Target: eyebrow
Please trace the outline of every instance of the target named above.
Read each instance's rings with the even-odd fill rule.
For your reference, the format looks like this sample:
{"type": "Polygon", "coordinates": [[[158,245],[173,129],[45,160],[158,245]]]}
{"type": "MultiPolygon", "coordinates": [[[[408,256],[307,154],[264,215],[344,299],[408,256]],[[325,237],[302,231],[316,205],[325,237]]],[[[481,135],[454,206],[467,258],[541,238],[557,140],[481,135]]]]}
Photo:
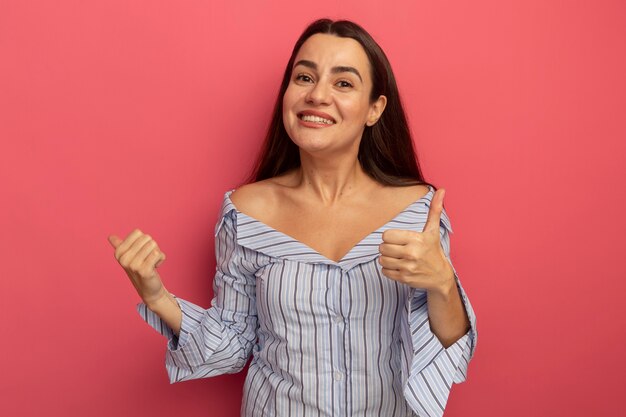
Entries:
{"type": "MultiPolygon", "coordinates": [[[[348,66],[336,66],[331,69],[331,73],[336,74],[338,73],[349,72],[353,73],[358,76],[362,83],[363,82],[362,78],[359,72],[356,68],[348,66]]],[[[299,60],[294,66],[294,68],[299,65],[302,65],[309,68],[316,70],[318,68],[316,63],[308,60],[299,60]]]]}

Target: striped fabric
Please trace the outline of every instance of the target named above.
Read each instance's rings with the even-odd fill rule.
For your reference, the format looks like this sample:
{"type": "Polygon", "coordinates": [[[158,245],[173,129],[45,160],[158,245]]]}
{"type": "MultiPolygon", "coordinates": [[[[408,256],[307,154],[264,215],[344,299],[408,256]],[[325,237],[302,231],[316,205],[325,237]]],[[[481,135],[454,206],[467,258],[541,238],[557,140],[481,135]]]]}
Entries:
{"type": "MultiPolygon", "coordinates": [[[[475,315],[468,299],[457,278],[457,285],[471,323],[471,329],[447,350],[430,330],[425,291],[411,288],[383,276],[377,259],[383,231],[388,229],[423,230],[434,191],[432,187],[427,194],[407,207],[392,220],[366,237],[338,262],[328,259],[302,243],[237,210],[230,200],[231,191],[226,192],[216,232],[217,271],[214,280],[215,296],[208,310],[177,297],[183,313],[182,325],[179,337],[142,303],[138,305],[139,314],[154,328],[169,339],[166,366],[171,383],[241,371],[252,353],[252,358],[245,383],[241,412],[243,416],[442,416],[452,384],[464,381],[477,339],[475,315]]],[[[444,210],[441,217],[441,242],[448,260],[450,223],[444,210]]]]}

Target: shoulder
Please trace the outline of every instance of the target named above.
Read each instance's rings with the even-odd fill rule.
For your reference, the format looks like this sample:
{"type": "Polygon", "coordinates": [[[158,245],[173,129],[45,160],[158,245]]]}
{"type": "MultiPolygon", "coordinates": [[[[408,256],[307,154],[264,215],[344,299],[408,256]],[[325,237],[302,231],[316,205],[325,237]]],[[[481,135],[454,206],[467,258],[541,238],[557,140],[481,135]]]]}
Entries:
{"type": "Polygon", "coordinates": [[[290,188],[291,177],[287,175],[276,177],[257,182],[244,185],[235,190],[230,196],[231,201],[238,211],[254,216],[259,215],[263,216],[263,213],[267,213],[279,206],[285,192],[285,188],[290,188]]]}
{"type": "Polygon", "coordinates": [[[268,180],[257,182],[244,185],[234,191],[229,197],[239,212],[252,213],[261,210],[272,204],[272,196],[275,192],[273,184],[268,180]]]}
{"type": "Polygon", "coordinates": [[[239,211],[252,216],[259,215],[270,212],[280,204],[282,198],[286,188],[289,188],[289,184],[285,182],[285,177],[276,177],[243,185],[235,190],[230,196],[230,199],[237,209],[239,211]]]}
{"type": "Polygon", "coordinates": [[[427,196],[431,191],[431,186],[424,184],[414,184],[416,185],[404,186],[389,186],[384,188],[384,192],[386,193],[390,200],[396,201],[399,205],[406,206],[427,196]]]}
{"type": "Polygon", "coordinates": [[[275,194],[270,180],[266,180],[254,183],[246,184],[232,191],[227,191],[224,196],[215,232],[216,237],[225,224],[229,225],[230,229],[236,229],[237,212],[256,218],[258,214],[267,211],[273,204],[272,194],[275,194]]]}
{"type": "MultiPolygon", "coordinates": [[[[403,203],[407,206],[417,203],[429,212],[431,207],[431,203],[437,189],[433,186],[426,184],[420,184],[404,187],[393,187],[393,189],[396,193],[397,198],[402,199],[403,203]]],[[[445,208],[443,206],[440,217],[440,221],[441,233],[445,234],[447,232],[453,232],[450,220],[445,208]]],[[[425,217],[423,221],[427,221],[425,217]]]]}
{"type": "Polygon", "coordinates": [[[425,184],[418,184],[413,186],[403,187],[406,188],[405,192],[408,196],[412,196],[413,200],[418,200],[424,197],[431,191],[431,187],[425,184]]]}

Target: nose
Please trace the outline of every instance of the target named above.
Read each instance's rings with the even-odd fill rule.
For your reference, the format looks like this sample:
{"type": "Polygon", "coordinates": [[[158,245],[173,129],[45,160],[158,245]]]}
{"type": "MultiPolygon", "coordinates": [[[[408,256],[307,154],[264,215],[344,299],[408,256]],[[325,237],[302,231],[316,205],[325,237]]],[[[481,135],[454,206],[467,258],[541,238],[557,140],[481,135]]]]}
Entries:
{"type": "Polygon", "coordinates": [[[311,86],[306,96],[306,102],[314,105],[329,104],[331,95],[329,88],[324,82],[317,82],[311,86]]]}

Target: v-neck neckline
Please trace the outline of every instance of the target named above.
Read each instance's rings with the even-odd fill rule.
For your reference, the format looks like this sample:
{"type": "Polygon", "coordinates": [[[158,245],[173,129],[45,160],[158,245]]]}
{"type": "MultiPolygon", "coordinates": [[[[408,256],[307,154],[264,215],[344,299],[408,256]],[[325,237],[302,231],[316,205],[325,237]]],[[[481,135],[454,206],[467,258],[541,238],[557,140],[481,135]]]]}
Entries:
{"type": "MultiPolygon", "coordinates": [[[[235,211],[238,219],[237,224],[240,225],[240,217],[246,220],[245,225],[256,224],[266,233],[270,232],[283,238],[281,241],[287,241],[295,244],[301,247],[320,261],[334,265],[340,265],[355,258],[351,255],[358,249],[365,245],[372,246],[373,243],[367,242],[373,239],[374,235],[381,235],[388,228],[390,224],[397,221],[404,214],[408,212],[415,206],[422,201],[431,201],[434,188],[428,185],[429,190],[425,195],[405,206],[402,210],[395,214],[392,218],[376,229],[370,232],[348,250],[340,259],[336,261],[327,257],[314,248],[296,238],[269,225],[247,214],[240,211],[234,204],[230,198],[230,196],[235,190],[226,191],[226,197],[230,205],[235,211]]],[[[377,242],[375,246],[380,245],[377,242]]]]}

